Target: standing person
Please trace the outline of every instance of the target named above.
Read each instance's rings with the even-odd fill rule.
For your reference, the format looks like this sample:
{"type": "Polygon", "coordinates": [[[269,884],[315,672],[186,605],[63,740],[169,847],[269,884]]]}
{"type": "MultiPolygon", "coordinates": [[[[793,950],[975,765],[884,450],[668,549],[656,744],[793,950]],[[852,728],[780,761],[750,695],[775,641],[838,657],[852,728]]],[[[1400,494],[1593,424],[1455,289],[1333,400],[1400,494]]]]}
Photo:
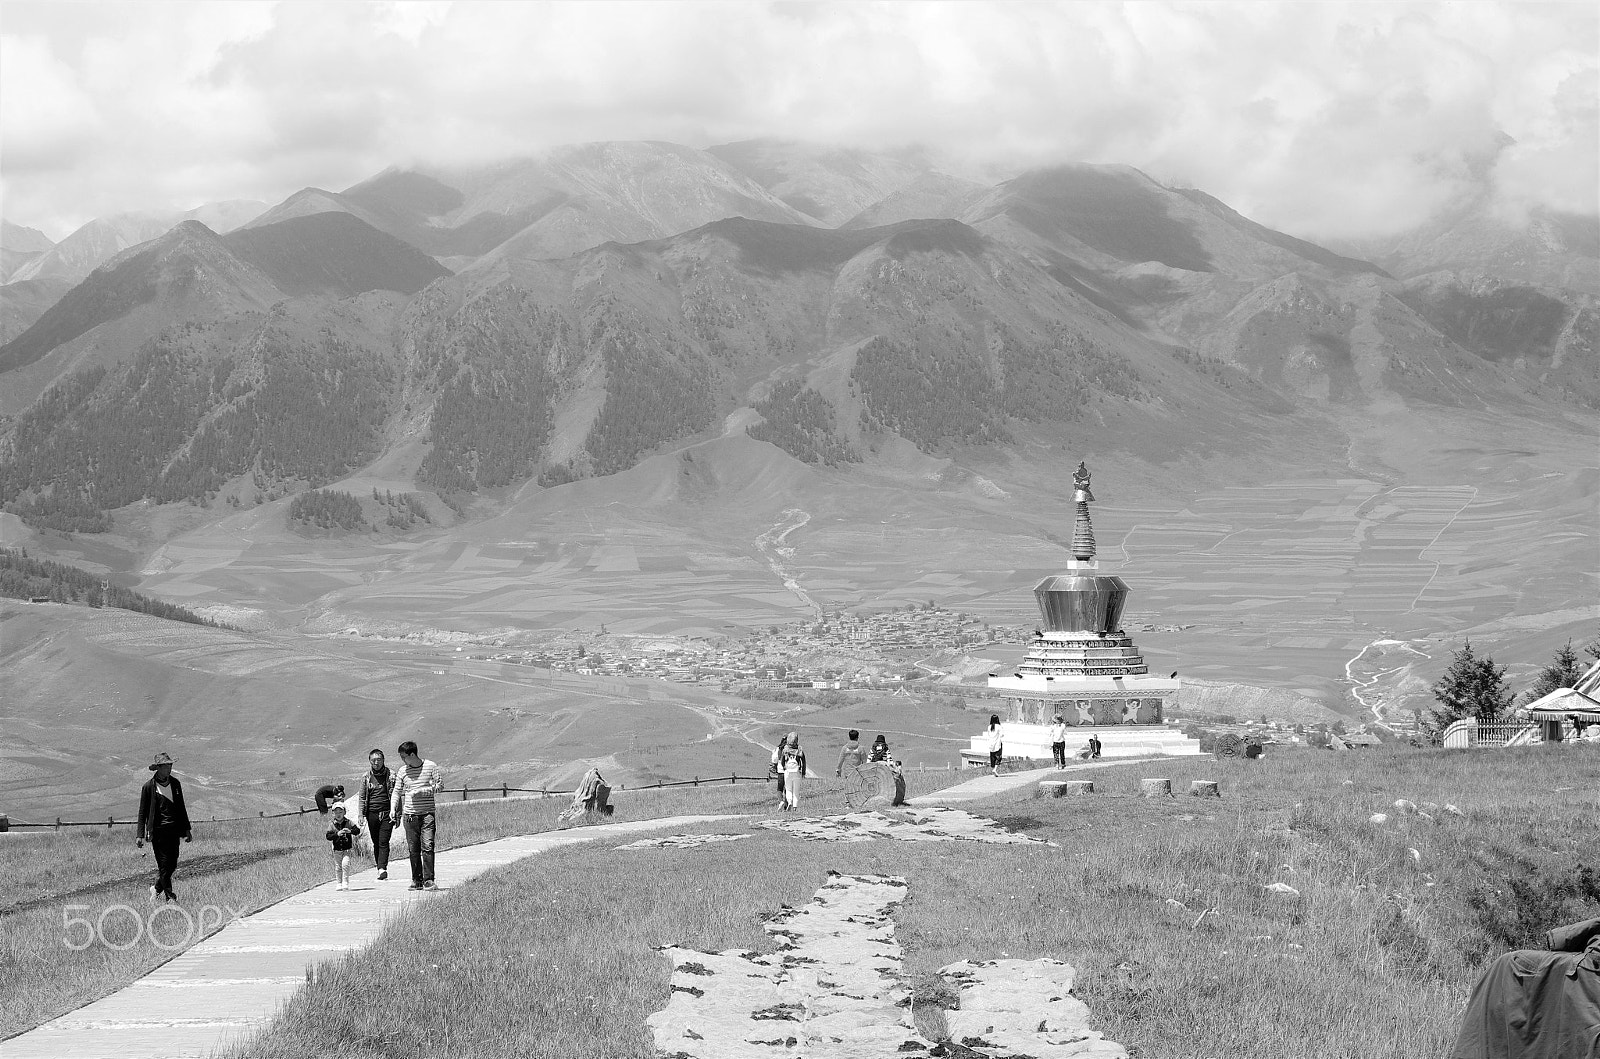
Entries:
{"type": "Polygon", "coordinates": [[[363,776],[360,798],[360,810],[365,818],[379,881],[388,879],[387,866],[389,858],[390,839],[394,823],[390,813],[390,805],[394,784],[394,774],[387,768],[385,756],[380,749],[375,748],[369,752],[369,772],[363,776]]]}
{"type": "Polygon", "coordinates": [[[866,800],[868,783],[861,767],[866,757],[866,753],[859,743],[859,731],[850,729],[848,742],[841,749],[835,776],[845,779],[845,798],[847,806],[854,808],[866,800]]]}
{"type": "Polygon", "coordinates": [[[1088,743],[1091,759],[1097,759],[1101,757],[1102,745],[1096,734],[1091,733],[1088,743]]]}
{"type": "Polygon", "coordinates": [[[142,849],[147,838],[151,844],[158,870],[157,882],[149,888],[151,898],[163,897],[168,901],[176,901],[172,880],[178,861],[180,843],[192,841],[192,831],[184,800],[182,785],[171,773],[173,761],[167,753],[157,753],[149,769],[155,774],[143,785],[136,831],[136,846],[142,849]]]}
{"type": "Polygon", "coordinates": [[[346,807],[341,803],[335,803],[332,808],[332,818],[326,836],[331,843],[333,860],[336,871],[337,890],[349,890],[349,865],[353,841],[361,832],[346,816],[346,807]]]}
{"type": "Polygon", "coordinates": [[[794,811],[798,806],[798,794],[800,777],[804,775],[806,767],[805,756],[800,746],[800,740],[797,732],[789,732],[785,741],[779,748],[779,766],[783,777],[784,787],[785,809],[794,811]]]}
{"type": "Polygon", "coordinates": [[[416,742],[408,740],[397,748],[404,767],[394,781],[389,816],[402,822],[408,845],[412,880],[409,890],[437,890],[434,880],[436,829],[435,793],[442,788],[442,773],[437,763],[420,757],[416,742]]]}
{"type": "Polygon", "coordinates": [[[1055,766],[1064,768],[1066,764],[1066,754],[1065,749],[1067,733],[1067,727],[1062,716],[1058,715],[1054,719],[1054,724],[1051,729],[1052,750],[1055,766]]]}
{"type": "Polygon", "coordinates": [[[1000,722],[997,714],[991,714],[989,727],[985,733],[990,762],[991,774],[997,776],[1003,753],[1003,737],[1000,726],[1000,722]]]}
{"type": "Polygon", "coordinates": [[[778,801],[778,808],[782,810],[787,808],[784,774],[781,767],[781,758],[789,736],[785,735],[780,740],[773,752],[770,763],[768,776],[776,781],[778,801]]]}

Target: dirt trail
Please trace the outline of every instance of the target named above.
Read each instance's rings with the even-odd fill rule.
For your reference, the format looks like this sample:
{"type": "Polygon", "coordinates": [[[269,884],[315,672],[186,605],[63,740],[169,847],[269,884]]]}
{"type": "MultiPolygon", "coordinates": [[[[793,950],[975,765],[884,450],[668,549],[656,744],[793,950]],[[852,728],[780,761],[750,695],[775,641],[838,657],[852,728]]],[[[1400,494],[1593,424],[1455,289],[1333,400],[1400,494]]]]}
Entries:
{"type": "Polygon", "coordinates": [[[774,526],[757,537],[754,542],[768,565],[784,584],[785,588],[797,596],[820,620],[823,612],[821,605],[804,590],[788,566],[794,556],[794,549],[782,543],[790,533],[808,523],[811,517],[809,513],[799,508],[791,508],[783,511],[783,516],[774,526]]]}

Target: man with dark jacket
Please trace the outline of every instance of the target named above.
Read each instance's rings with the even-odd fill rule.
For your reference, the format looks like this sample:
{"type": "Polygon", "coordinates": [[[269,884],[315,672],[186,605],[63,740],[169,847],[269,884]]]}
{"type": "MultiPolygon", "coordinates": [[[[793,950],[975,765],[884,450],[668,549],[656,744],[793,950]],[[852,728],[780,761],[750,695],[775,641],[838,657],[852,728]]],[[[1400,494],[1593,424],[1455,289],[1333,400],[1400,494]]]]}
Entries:
{"type": "Polygon", "coordinates": [[[359,799],[360,811],[365,816],[379,881],[388,879],[387,867],[391,834],[394,822],[390,814],[390,802],[394,785],[394,775],[386,766],[384,752],[375,748],[369,752],[369,771],[363,778],[359,799]]]}
{"type": "Polygon", "coordinates": [[[151,887],[151,898],[164,897],[168,902],[177,900],[171,884],[178,859],[180,840],[187,843],[193,839],[181,784],[171,773],[173,761],[165,752],[157,754],[149,769],[156,774],[142,787],[136,831],[136,845],[142,849],[147,838],[151,844],[158,870],[157,882],[151,887]]]}
{"type": "Polygon", "coordinates": [[[343,800],[345,796],[345,787],[341,784],[325,784],[317,789],[314,793],[314,798],[317,810],[322,815],[328,815],[330,803],[343,800]]]}

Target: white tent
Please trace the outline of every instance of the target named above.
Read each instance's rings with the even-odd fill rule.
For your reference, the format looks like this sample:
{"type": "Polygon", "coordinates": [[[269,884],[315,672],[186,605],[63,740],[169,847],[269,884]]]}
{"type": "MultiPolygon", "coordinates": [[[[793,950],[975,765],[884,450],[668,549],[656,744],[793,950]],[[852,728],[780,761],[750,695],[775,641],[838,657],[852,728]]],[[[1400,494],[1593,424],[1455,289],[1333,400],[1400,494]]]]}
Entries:
{"type": "MultiPolygon", "coordinates": [[[[1519,712],[1530,720],[1549,723],[1570,720],[1582,722],[1579,727],[1600,723],[1600,660],[1596,660],[1571,688],[1558,688],[1522,708],[1519,712]]],[[[1560,739],[1560,725],[1552,725],[1555,735],[1547,731],[1546,738],[1560,739]]]]}

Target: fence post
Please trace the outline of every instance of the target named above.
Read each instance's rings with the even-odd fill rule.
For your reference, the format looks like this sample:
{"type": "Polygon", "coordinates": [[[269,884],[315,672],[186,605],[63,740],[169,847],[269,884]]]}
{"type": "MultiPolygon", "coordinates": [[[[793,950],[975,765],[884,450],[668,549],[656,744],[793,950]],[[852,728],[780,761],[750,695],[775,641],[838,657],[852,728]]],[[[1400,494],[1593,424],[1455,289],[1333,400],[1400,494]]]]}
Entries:
{"type": "Polygon", "coordinates": [[[58,831],[61,829],[62,823],[61,818],[58,816],[55,820],[55,830],[58,831]]]}
{"type": "Polygon", "coordinates": [[[698,787],[700,781],[700,777],[696,776],[694,779],[693,784],[694,786],[698,787]]]}
{"type": "Polygon", "coordinates": [[[462,801],[466,801],[468,797],[468,788],[464,785],[462,789],[462,801]]]}
{"type": "Polygon", "coordinates": [[[115,824],[114,817],[108,817],[108,829],[112,829],[115,824]]]}
{"type": "Polygon", "coordinates": [[[508,788],[507,784],[503,783],[502,786],[502,798],[508,797],[508,788]]]}
{"type": "Polygon", "coordinates": [[[730,785],[735,784],[737,779],[736,774],[730,774],[730,785]]]}
{"type": "Polygon", "coordinates": [[[541,800],[547,797],[547,789],[546,785],[541,785],[540,794],[541,800]]]}

